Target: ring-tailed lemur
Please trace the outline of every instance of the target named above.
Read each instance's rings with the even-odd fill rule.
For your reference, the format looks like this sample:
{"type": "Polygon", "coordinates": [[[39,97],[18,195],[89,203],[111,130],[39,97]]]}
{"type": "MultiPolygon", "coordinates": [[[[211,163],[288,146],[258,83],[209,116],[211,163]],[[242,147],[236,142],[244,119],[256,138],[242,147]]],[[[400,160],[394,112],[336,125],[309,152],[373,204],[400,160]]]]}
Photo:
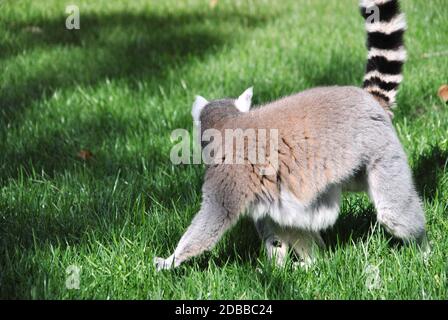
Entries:
{"type": "Polygon", "coordinates": [[[212,248],[221,237],[245,212],[255,220],[257,228],[266,245],[268,255],[279,264],[283,264],[289,246],[306,262],[312,261],[314,248],[323,247],[324,243],[319,232],[333,225],[339,214],[341,191],[367,191],[376,207],[378,221],[393,235],[404,240],[422,242],[425,238],[425,218],[421,203],[414,186],[406,155],[397,136],[389,115],[390,107],[394,104],[398,86],[402,79],[401,68],[407,54],[403,45],[403,35],[406,25],[397,0],[362,0],[361,10],[366,20],[368,57],[363,89],[355,87],[319,87],[289,96],[249,111],[251,105],[252,89],[248,89],[237,99],[223,99],[210,102],[199,96],[193,105],[192,113],[195,120],[201,120],[201,133],[212,128],[222,133],[227,129],[253,129],[258,132],[262,129],[276,129],[278,134],[278,162],[273,175],[262,175],[258,173],[267,165],[248,162],[240,164],[221,163],[208,165],[202,190],[203,196],[200,210],[181,239],[172,255],[168,259],[154,258],[157,270],[175,267],[184,261],[212,248]],[[368,14],[376,11],[379,15],[379,20],[370,20],[368,14]]]}

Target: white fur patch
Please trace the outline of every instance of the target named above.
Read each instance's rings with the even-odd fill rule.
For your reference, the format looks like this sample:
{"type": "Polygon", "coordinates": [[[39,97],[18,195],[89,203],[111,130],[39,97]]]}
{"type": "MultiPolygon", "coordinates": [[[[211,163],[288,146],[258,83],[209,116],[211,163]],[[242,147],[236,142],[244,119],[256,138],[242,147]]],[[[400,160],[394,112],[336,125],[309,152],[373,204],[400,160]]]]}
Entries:
{"type": "Polygon", "coordinates": [[[235,105],[237,109],[241,112],[248,112],[251,106],[251,102],[253,94],[253,87],[250,87],[241,94],[235,102],[235,105]]]}
{"type": "Polygon", "coordinates": [[[405,30],[406,28],[406,23],[405,16],[403,13],[394,17],[391,21],[387,22],[383,22],[379,21],[374,23],[366,23],[366,28],[367,32],[378,32],[386,34],[390,34],[396,31],[401,30],[405,30]]]}
{"type": "Polygon", "coordinates": [[[394,90],[387,91],[382,89],[378,86],[377,85],[373,85],[365,88],[365,90],[370,91],[376,91],[381,93],[387,97],[389,98],[389,102],[390,104],[394,104],[395,103],[395,99],[397,92],[398,91],[394,89],[394,90]]]}
{"type": "Polygon", "coordinates": [[[368,8],[374,6],[381,5],[391,1],[393,0],[361,0],[360,3],[360,4],[362,7],[366,7],[368,8]]]}
{"type": "Polygon", "coordinates": [[[207,100],[201,96],[196,96],[196,98],[192,106],[192,116],[194,121],[196,122],[200,121],[200,114],[203,108],[209,103],[208,100],[207,100]]]}
{"type": "Polygon", "coordinates": [[[394,75],[384,74],[377,71],[371,71],[364,76],[364,80],[366,80],[376,77],[380,78],[382,81],[387,82],[392,82],[401,83],[403,79],[403,75],[394,75]]]}
{"type": "Polygon", "coordinates": [[[401,47],[395,50],[388,50],[373,48],[370,49],[368,55],[368,59],[371,59],[372,57],[381,56],[385,58],[390,61],[405,61],[407,57],[407,55],[406,51],[404,47],[401,47]]]}
{"type": "Polygon", "coordinates": [[[304,206],[288,189],[283,189],[280,193],[280,197],[278,201],[269,204],[260,202],[253,206],[250,213],[253,219],[257,220],[265,216],[269,216],[272,220],[281,226],[299,228],[299,229],[315,231],[323,230],[333,225],[334,225],[339,214],[339,201],[340,195],[338,191],[330,191],[327,196],[330,197],[330,205],[314,205],[304,206]]]}

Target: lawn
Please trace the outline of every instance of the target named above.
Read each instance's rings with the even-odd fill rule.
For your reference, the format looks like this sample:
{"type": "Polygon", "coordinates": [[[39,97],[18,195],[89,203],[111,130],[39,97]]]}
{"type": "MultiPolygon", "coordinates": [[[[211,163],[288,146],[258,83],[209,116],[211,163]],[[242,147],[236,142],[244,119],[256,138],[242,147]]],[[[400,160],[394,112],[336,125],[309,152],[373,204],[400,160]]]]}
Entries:
{"type": "Polygon", "coordinates": [[[175,271],[157,273],[151,263],[154,256],[168,256],[199,207],[203,165],[172,165],[169,157],[171,146],[170,133],[177,128],[192,129],[191,105],[197,93],[209,98],[234,97],[253,84],[255,103],[263,103],[311,87],[323,85],[361,85],[366,57],[364,25],[355,0],[334,1],[322,0],[221,0],[212,8],[209,0],[127,1],[72,1],[80,9],[80,30],[66,30],[65,1],[5,0],[0,5],[0,298],[53,299],[353,299],[448,299],[448,106],[437,97],[437,89],[448,80],[448,7],[445,0],[402,0],[409,26],[406,41],[409,52],[394,122],[409,158],[426,213],[431,255],[423,256],[415,246],[401,246],[376,224],[374,209],[365,195],[345,195],[341,215],[336,226],[324,234],[329,245],[310,269],[274,268],[268,261],[251,221],[244,219],[224,237],[213,251],[190,261],[175,271]],[[74,277],[79,270],[79,287],[74,277]]]}

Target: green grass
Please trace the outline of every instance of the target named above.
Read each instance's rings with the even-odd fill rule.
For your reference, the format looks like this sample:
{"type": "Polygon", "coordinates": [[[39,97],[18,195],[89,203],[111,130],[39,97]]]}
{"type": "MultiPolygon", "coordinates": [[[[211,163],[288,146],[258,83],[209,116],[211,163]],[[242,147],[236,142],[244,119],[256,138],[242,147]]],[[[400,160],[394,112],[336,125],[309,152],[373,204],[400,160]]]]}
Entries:
{"type": "Polygon", "coordinates": [[[65,30],[65,1],[6,0],[0,2],[0,195],[0,297],[5,298],[192,299],[243,299],[250,298],[273,299],[447,299],[448,205],[448,107],[437,98],[437,88],[448,80],[448,7],[444,0],[402,0],[410,24],[406,38],[409,56],[394,122],[408,155],[425,208],[432,253],[425,259],[414,246],[399,246],[376,224],[374,210],[364,195],[345,196],[341,217],[336,226],[324,235],[330,245],[310,270],[278,269],[269,264],[250,220],[242,220],[212,252],[192,260],[173,272],[156,273],[152,265],[153,256],[166,256],[171,252],[199,206],[203,166],[173,166],[169,159],[171,131],[177,128],[191,129],[190,107],[196,93],[211,98],[237,95],[252,84],[255,89],[255,103],[261,103],[317,85],[359,85],[362,78],[365,60],[363,21],[358,12],[357,1],[297,0],[273,1],[254,1],[220,0],[217,8],[211,9],[207,0],[159,1],[72,1],[80,6],[81,30],[65,30]],[[81,267],[79,291],[66,289],[66,269],[72,265],[81,267]],[[367,289],[368,266],[378,266],[381,285],[367,289]],[[76,156],[80,150],[91,150],[94,158],[84,162],[76,156]]]}

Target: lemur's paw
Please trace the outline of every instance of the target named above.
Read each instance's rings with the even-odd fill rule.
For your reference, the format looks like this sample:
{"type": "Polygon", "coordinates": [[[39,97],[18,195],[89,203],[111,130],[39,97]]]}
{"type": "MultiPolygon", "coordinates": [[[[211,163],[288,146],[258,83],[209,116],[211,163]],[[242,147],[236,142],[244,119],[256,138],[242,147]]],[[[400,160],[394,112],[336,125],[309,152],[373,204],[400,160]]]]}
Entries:
{"type": "Polygon", "coordinates": [[[159,257],[155,257],[153,261],[154,265],[155,266],[157,271],[166,270],[172,269],[174,267],[173,264],[173,260],[168,258],[168,259],[161,258],[159,257]]]}

